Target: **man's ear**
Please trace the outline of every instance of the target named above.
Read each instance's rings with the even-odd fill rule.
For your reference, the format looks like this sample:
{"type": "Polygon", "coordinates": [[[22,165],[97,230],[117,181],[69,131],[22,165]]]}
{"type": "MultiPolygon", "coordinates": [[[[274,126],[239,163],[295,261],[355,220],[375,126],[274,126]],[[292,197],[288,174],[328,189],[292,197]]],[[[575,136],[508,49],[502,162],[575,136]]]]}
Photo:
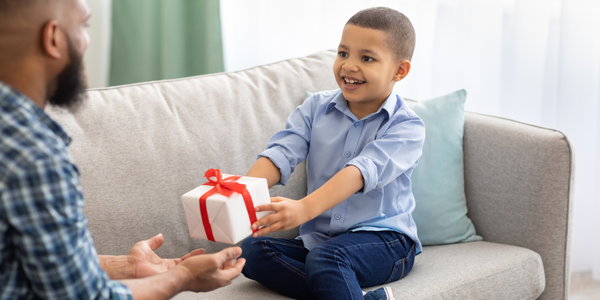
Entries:
{"type": "Polygon", "coordinates": [[[61,34],[57,21],[53,20],[47,23],[43,28],[42,35],[42,49],[44,53],[54,58],[59,59],[62,57],[62,53],[60,47],[63,41],[63,37],[61,34]]]}
{"type": "Polygon", "coordinates": [[[397,67],[396,72],[393,77],[393,80],[397,82],[403,79],[407,76],[410,71],[411,67],[411,63],[407,60],[404,60],[399,63],[397,67]]]}

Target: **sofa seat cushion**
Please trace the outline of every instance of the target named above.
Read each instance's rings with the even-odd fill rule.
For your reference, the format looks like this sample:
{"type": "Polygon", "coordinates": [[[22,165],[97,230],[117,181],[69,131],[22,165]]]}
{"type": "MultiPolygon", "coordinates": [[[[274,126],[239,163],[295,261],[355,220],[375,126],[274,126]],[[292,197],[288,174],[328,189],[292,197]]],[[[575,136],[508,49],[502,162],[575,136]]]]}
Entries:
{"type": "MultiPolygon", "coordinates": [[[[545,287],[545,277],[542,262],[540,255],[533,251],[525,248],[482,241],[475,242],[436,246],[426,246],[421,254],[417,256],[415,264],[410,274],[403,279],[390,284],[393,289],[396,299],[471,299],[474,294],[479,299],[535,299],[541,294],[545,287]]],[[[179,300],[188,299],[221,299],[225,300],[236,299],[288,299],[240,275],[230,286],[221,289],[215,294],[207,293],[201,294],[183,293],[174,298],[179,300]]],[[[371,287],[364,290],[372,290],[378,287],[371,287]]]]}

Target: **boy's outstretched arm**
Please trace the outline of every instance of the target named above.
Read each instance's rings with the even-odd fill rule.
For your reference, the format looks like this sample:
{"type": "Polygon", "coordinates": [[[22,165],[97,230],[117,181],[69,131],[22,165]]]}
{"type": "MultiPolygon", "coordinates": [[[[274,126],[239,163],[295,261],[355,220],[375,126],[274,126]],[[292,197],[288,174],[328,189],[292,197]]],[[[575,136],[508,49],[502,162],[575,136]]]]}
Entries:
{"type": "MultiPolygon", "coordinates": [[[[255,237],[261,236],[271,232],[291,229],[313,219],[322,213],[342,202],[362,188],[364,183],[361,171],[356,166],[350,165],[341,170],[317,190],[302,199],[297,201],[281,197],[275,197],[271,198],[272,203],[259,206],[256,207],[256,211],[273,211],[274,213],[255,222],[252,226],[253,229],[264,227],[252,235],[255,237]]],[[[270,187],[272,182],[267,178],[270,187]]],[[[257,165],[257,161],[250,171],[257,165]]],[[[278,170],[267,158],[273,167],[278,170]]],[[[265,177],[263,176],[254,176],[257,177],[265,177]]],[[[276,180],[274,184],[280,180],[276,180]]]]}
{"type": "Polygon", "coordinates": [[[248,172],[246,176],[252,177],[263,178],[267,178],[268,187],[270,188],[276,184],[281,180],[281,176],[279,168],[275,166],[269,158],[265,157],[261,157],[257,159],[248,172]]]}

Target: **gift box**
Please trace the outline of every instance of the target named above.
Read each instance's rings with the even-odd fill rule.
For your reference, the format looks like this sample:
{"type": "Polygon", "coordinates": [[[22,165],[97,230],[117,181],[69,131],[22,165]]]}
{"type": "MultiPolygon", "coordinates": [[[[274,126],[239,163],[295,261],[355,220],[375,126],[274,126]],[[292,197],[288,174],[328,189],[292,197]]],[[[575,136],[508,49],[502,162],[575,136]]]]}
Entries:
{"type": "Polygon", "coordinates": [[[209,181],[190,191],[181,196],[191,237],[231,244],[235,244],[252,234],[251,224],[257,220],[270,214],[272,212],[255,212],[254,207],[270,203],[270,197],[266,179],[243,176],[235,176],[222,174],[220,170],[212,169],[206,172],[205,176],[209,181]]]}

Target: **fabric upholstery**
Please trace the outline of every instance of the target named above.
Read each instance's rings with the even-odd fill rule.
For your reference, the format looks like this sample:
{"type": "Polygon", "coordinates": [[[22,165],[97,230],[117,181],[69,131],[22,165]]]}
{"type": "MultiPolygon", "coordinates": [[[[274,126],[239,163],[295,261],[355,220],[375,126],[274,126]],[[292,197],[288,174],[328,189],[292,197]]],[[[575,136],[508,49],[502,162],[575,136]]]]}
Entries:
{"type": "MultiPolygon", "coordinates": [[[[472,242],[459,244],[439,246],[426,246],[421,254],[417,256],[413,270],[405,278],[387,285],[393,288],[395,299],[428,300],[455,299],[487,299],[491,300],[522,299],[536,299],[544,288],[544,278],[542,262],[538,254],[525,248],[486,242],[472,242]]],[[[177,300],[205,299],[292,299],[275,293],[255,282],[241,276],[233,282],[232,286],[224,288],[219,295],[205,294],[183,293],[176,297],[177,300]]],[[[364,290],[375,290],[376,286],[364,290]]]]}
{"type": "MultiPolygon", "coordinates": [[[[206,181],[201,177],[208,168],[219,168],[229,174],[245,174],[272,134],[284,126],[286,117],[304,99],[305,91],[317,91],[337,88],[330,69],[335,56],[335,51],[324,51],[308,57],[280,62],[243,71],[129,85],[88,91],[89,99],[75,114],[52,108],[46,110],[74,138],[70,150],[79,168],[85,202],[84,211],[99,254],[126,254],[135,242],[151,237],[160,232],[165,235],[165,244],[156,252],[163,257],[178,257],[200,246],[212,253],[228,245],[191,239],[179,196],[206,181]]],[[[464,144],[465,189],[470,217],[484,240],[497,243],[478,242],[430,247],[417,257],[413,271],[404,279],[392,285],[396,294],[403,290],[426,299],[459,298],[488,298],[488,290],[511,296],[503,298],[531,298],[544,287],[537,281],[545,275],[546,287],[541,299],[566,299],[571,215],[570,203],[571,153],[568,141],[561,133],[494,117],[466,113],[465,119],[464,144]],[[539,253],[544,266],[544,275],[538,265],[534,251],[539,253]],[[496,285],[504,288],[506,293],[494,289],[496,285]],[[418,282],[421,292],[411,287],[418,282]]],[[[240,277],[232,286],[205,295],[211,299],[256,299],[254,291],[262,288],[240,277]]],[[[298,167],[286,187],[273,187],[271,194],[300,199],[306,192],[305,167],[298,167]]],[[[297,229],[277,236],[294,237],[297,229]]],[[[270,294],[263,288],[259,298],[266,299],[270,294]]]]}
{"type": "Polygon", "coordinates": [[[570,233],[572,226],[572,204],[571,200],[573,171],[572,149],[566,136],[559,131],[528,125],[510,120],[466,112],[465,119],[464,153],[465,157],[465,190],[467,198],[469,214],[479,234],[487,241],[511,244],[534,250],[541,255],[546,275],[546,289],[539,299],[567,299],[568,289],[570,277],[570,233]]]}
{"type": "MultiPolygon", "coordinates": [[[[55,109],[48,110],[74,139],[70,149],[79,167],[85,202],[84,210],[99,254],[126,254],[133,245],[132,241],[146,239],[160,232],[165,235],[165,243],[157,252],[164,256],[177,257],[202,246],[210,252],[224,248],[227,244],[219,244],[190,238],[180,196],[207,181],[202,177],[209,168],[220,168],[224,173],[244,175],[275,132],[285,126],[285,121],[290,112],[303,101],[305,90],[325,90],[337,87],[329,63],[335,54],[327,52],[318,56],[292,60],[239,72],[215,74],[168,81],[162,81],[93,90],[88,93],[89,99],[75,114],[55,109]]],[[[286,186],[271,189],[271,196],[280,195],[298,199],[306,194],[305,167],[299,167],[286,186]]],[[[298,230],[293,231],[284,236],[295,237],[298,230]]]]}

